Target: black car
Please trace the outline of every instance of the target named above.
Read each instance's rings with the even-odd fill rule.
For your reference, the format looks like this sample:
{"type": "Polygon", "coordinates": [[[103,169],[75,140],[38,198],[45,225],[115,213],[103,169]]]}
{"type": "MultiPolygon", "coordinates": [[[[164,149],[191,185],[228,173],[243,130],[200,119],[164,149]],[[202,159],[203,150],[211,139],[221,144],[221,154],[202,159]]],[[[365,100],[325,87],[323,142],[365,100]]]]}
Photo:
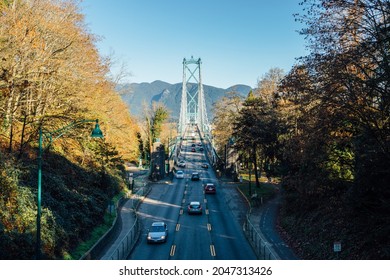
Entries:
{"type": "Polygon", "coordinates": [[[193,201],[189,203],[187,209],[188,214],[197,214],[202,215],[202,204],[201,206],[200,202],[196,201],[193,201]]]}
{"type": "Polygon", "coordinates": [[[208,169],[208,164],[204,163],[200,166],[203,167],[201,168],[208,169]]]}
{"type": "Polygon", "coordinates": [[[193,181],[199,181],[200,180],[200,176],[199,173],[195,172],[193,174],[192,172],[191,179],[193,181]]]}

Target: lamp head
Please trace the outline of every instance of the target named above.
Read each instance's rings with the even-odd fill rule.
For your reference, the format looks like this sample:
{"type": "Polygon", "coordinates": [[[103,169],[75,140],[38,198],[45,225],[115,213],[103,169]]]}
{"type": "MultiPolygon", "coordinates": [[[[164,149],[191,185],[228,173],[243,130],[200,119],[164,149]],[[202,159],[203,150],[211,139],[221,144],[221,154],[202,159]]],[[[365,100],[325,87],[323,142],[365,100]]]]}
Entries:
{"type": "Polygon", "coordinates": [[[102,132],[98,123],[98,118],[96,121],[95,127],[92,132],[91,135],[92,138],[103,138],[104,136],[102,132]]]}

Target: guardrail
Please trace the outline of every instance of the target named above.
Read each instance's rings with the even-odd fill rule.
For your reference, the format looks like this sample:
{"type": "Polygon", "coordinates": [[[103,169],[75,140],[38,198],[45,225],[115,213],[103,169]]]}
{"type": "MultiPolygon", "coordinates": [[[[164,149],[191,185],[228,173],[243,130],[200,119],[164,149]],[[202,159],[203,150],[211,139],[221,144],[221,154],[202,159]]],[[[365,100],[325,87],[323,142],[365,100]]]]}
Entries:
{"type": "Polygon", "coordinates": [[[136,211],[139,205],[143,200],[150,189],[146,187],[145,182],[143,186],[136,193],[132,195],[132,208],[135,219],[134,223],[127,233],[122,239],[117,246],[113,251],[110,257],[107,258],[110,260],[121,260],[126,259],[132,249],[138,240],[141,230],[140,222],[138,218],[137,211],[136,211]]]}
{"type": "Polygon", "coordinates": [[[140,233],[140,223],[136,212],[134,212],[135,218],[135,222],[126,235],[120,242],[116,249],[114,250],[112,254],[108,259],[111,260],[122,260],[126,259],[130,252],[133,248],[139,237],[140,233]]]}
{"type": "Polygon", "coordinates": [[[146,187],[146,183],[144,183],[143,187],[140,188],[137,192],[133,194],[131,199],[132,201],[132,207],[133,211],[137,211],[136,210],[141,202],[142,202],[149,190],[150,189],[146,187]]]}
{"type": "Polygon", "coordinates": [[[255,253],[259,259],[264,260],[277,260],[281,258],[278,258],[269,245],[269,243],[265,241],[250,220],[249,217],[249,213],[246,218],[246,220],[243,225],[243,230],[255,253]]]}

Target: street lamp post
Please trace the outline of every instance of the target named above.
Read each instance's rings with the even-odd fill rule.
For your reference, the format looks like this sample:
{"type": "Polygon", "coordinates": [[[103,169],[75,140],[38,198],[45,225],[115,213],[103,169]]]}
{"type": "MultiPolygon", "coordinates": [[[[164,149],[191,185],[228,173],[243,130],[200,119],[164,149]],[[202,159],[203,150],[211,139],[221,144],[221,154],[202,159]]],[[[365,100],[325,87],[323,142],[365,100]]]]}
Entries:
{"type": "Polygon", "coordinates": [[[75,121],[68,125],[52,132],[42,130],[42,126],[40,126],[39,131],[38,164],[38,179],[37,202],[37,218],[36,222],[37,226],[36,239],[36,259],[41,259],[41,193],[42,185],[41,187],[42,181],[42,156],[44,149],[48,148],[54,140],[58,139],[63,135],[69,130],[78,125],[85,123],[96,122],[95,127],[92,132],[91,135],[92,138],[103,138],[103,134],[99,126],[97,118],[96,120],[81,120],[75,121]],[[46,147],[43,147],[43,135],[49,139],[49,142],[46,147]]]}
{"type": "Polygon", "coordinates": [[[250,198],[252,195],[251,180],[251,167],[252,167],[250,163],[249,168],[249,194],[250,198]]]}

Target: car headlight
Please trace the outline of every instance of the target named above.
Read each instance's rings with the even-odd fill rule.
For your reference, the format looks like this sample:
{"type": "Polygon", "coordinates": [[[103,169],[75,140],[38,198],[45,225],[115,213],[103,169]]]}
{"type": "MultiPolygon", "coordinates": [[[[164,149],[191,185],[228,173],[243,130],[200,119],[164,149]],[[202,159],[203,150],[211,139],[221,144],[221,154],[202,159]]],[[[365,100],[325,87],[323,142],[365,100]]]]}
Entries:
{"type": "Polygon", "coordinates": [[[162,238],[160,239],[165,239],[165,235],[164,235],[160,237],[162,238]]]}
{"type": "Polygon", "coordinates": [[[148,235],[147,238],[149,240],[151,240],[152,239],[150,235],[148,235]]]}

